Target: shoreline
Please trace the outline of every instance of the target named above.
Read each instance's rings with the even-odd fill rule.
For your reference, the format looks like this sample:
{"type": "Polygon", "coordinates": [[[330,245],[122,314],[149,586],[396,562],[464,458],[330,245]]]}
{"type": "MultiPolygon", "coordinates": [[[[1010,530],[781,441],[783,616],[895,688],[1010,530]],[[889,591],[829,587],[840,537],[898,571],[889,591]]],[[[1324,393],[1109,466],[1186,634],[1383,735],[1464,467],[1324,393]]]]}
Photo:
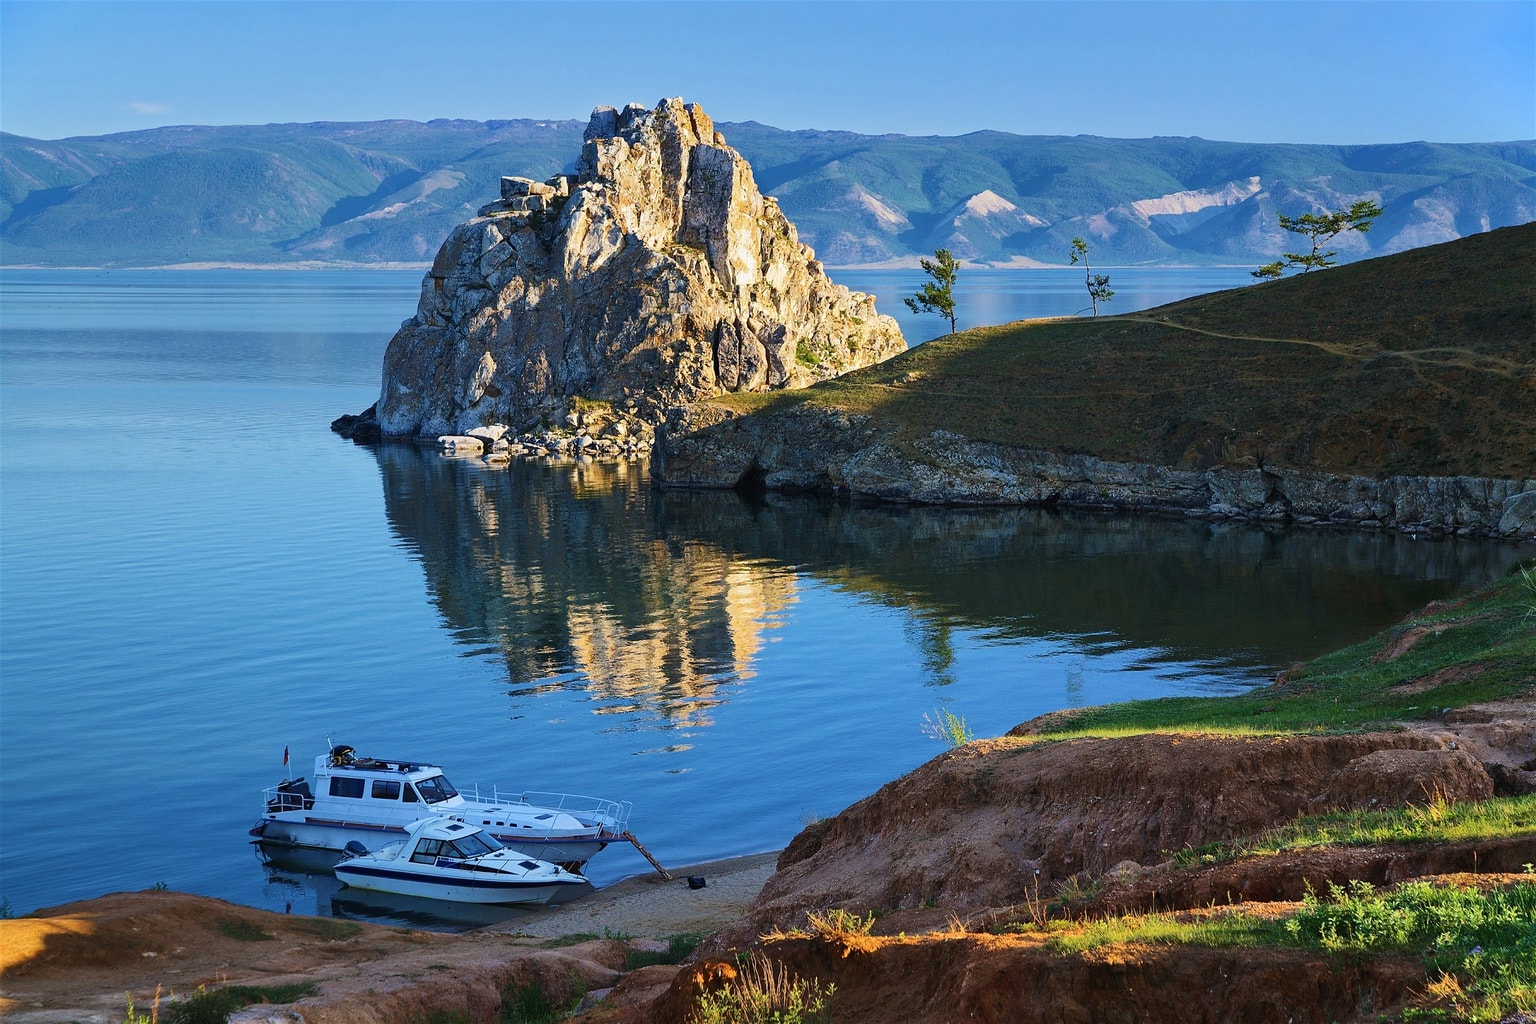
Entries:
{"type": "Polygon", "coordinates": [[[665,880],[655,873],[631,876],[561,904],[536,909],[511,921],[476,929],[481,932],[502,933],[541,939],[555,939],[587,933],[603,937],[665,937],[677,934],[712,931],[741,918],[773,873],[781,850],[669,868],[672,880],[665,880]],[[691,876],[705,877],[705,887],[692,890],[686,880],[691,876]]]}

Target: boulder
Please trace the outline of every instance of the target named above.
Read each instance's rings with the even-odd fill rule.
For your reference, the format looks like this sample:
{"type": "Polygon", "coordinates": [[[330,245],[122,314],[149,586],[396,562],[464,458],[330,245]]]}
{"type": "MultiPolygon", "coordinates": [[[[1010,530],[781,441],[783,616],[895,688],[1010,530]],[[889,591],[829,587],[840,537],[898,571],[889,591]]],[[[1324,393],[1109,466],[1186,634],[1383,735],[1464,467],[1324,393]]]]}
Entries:
{"type": "Polygon", "coordinates": [[[485,450],[485,443],[481,438],[467,435],[444,435],[436,438],[444,453],[461,455],[470,454],[479,454],[485,450]]]}
{"type": "Polygon", "coordinates": [[[1506,499],[1501,506],[1501,513],[1498,525],[1498,533],[1502,536],[1521,539],[1536,539],[1536,490],[1527,490],[1506,499]]]}
{"type": "Polygon", "coordinates": [[[873,299],[832,283],[776,204],[759,192],[748,163],[726,144],[700,107],[670,98],[655,107],[597,108],[590,117],[575,176],[557,176],[542,184],[526,178],[502,178],[501,197],[449,234],[424,280],[416,315],[402,325],[387,349],[376,419],[383,436],[459,435],[494,422],[527,432],[548,420],[548,399],[575,396],[606,401],[646,423],[658,423],[667,408],[731,392],[800,387],[890,357],[906,347],[895,321],[876,312],[873,299]]]}

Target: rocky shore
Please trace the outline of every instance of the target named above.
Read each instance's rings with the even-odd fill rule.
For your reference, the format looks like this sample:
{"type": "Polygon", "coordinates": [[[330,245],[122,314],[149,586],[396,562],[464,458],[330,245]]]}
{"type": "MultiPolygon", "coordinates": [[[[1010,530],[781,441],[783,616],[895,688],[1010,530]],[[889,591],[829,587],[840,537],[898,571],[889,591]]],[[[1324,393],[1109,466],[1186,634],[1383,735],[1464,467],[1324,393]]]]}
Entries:
{"type": "Polygon", "coordinates": [[[1105,459],[1090,455],[979,441],[942,429],[912,439],[878,417],[804,405],[767,416],[738,415],[715,404],[673,409],[660,431],[653,472],[664,487],[726,488],[825,493],[850,499],[919,504],[1048,507],[1262,522],[1396,530],[1424,534],[1536,540],[1536,481],[1463,476],[1349,476],[1277,467],[1216,467],[1192,469],[1105,459]]]}

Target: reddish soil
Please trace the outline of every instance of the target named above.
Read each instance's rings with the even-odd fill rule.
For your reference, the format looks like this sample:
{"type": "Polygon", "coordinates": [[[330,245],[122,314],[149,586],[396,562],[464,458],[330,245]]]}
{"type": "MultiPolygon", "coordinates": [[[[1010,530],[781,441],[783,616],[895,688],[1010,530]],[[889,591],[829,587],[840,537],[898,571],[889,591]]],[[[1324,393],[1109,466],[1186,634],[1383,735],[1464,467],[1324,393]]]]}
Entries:
{"type": "Polygon", "coordinates": [[[1329,848],[1175,869],[1169,851],[1254,834],[1308,812],[1484,798],[1495,791],[1489,768],[1528,762],[1536,752],[1536,699],[1463,709],[1438,722],[1388,734],[1250,739],[1162,735],[1030,745],[1023,737],[975,743],[937,758],[830,820],[811,825],[781,856],[777,870],[744,920],[707,939],[698,959],[681,969],[654,968],[642,981],[622,980],[611,999],[585,1019],[604,1024],[685,1024],[700,990],[724,983],[740,950],[753,948],[802,976],[837,986],[829,1007],[838,1022],[1045,1021],[1373,1022],[1424,1001],[1430,978],[1416,959],[1377,957],[1346,962],[1292,949],[1229,949],[1119,944],[1079,955],[1050,951],[1041,932],[993,934],[989,931],[1050,913],[1081,918],[1153,911],[1201,914],[1238,902],[1246,913],[1283,917],[1306,890],[1362,878],[1378,885],[1437,875],[1462,884],[1497,884],[1536,860],[1536,834],[1488,843],[1329,848]],[[806,914],[834,908],[879,915],[869,935],[817,935],[806,914]],[[1077,899],[1048,908],[1062,882],[1076,886],[1077,899]]]}
{"type": "Polygon", "coordinates": [[[539,984],[553,998],[566,998],[580,985],[589,990],[613,985],[626,958],[624,943],[601,940],[559,949],[541,949],[504,934],[447,935],[262,911],[207,898],[172,892],[116,893],[0,923],[0,1015],[12,1024],[44,1024],[82,1020],[122,1022],[129,996],[139,1011],[148,1012],[160,987],[165,998],[189,995],[201,986],[315,983],[320,995],[300,1001],[284,1019],[332,1024],[393,1024],[422,1019],[430,1012],[464,1013],[470,1021],[493,1020],[505,985],[539,984]]]}

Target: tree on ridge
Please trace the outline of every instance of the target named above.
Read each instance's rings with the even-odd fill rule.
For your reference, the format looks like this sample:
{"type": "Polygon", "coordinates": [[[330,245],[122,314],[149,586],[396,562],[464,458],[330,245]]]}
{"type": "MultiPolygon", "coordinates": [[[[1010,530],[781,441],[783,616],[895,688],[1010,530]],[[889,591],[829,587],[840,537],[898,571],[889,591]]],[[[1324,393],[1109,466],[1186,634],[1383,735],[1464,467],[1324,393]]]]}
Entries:
{"type": "Polygon", "coordinates": [[[1283,259],[1262,266],[1251,273],[1253,277],[1261,279],[1278,279],[1289,269],[1300,267],[1302,273],[1335,266],[1337,251],[1322,252],[1322,246],[1345,231],[1368,232],[1374,219],[1382,215],[1384,209],[1373,200],[1359,200],[1346,209],[1323,214],[1307,213],[1295,218],[1281,214],[1278,218],[1279,224],[1285,230],[1303,235],[1312,241],[1311,253],[1283,253],[1283,259]]]}
{"type": "Polygon", "coordinates": [[[1109,287],[1109,276],[1100,274],[1092,274],[1088,259],[1089,245],[1079,236],[1073,236],[1070,263],[1075,266],[1081,260],[1085,269],[1085,285],[1090,297],[1093,316],[1097,316],[1098,303],[1110,301],[1114,293],[1109,287]]]}
{"type": "Polygon", "coordinates": [[[921,259],[920,264],[922,269],[931,279],[914,295],[905,299],[906,305],[915,313],[936,312],[948,320],[953,334],[956,330],[956,318],[953,288],[957,276],[958,264],[949,249],[939,248],[934,252],[935,260],[921,259]]]}

